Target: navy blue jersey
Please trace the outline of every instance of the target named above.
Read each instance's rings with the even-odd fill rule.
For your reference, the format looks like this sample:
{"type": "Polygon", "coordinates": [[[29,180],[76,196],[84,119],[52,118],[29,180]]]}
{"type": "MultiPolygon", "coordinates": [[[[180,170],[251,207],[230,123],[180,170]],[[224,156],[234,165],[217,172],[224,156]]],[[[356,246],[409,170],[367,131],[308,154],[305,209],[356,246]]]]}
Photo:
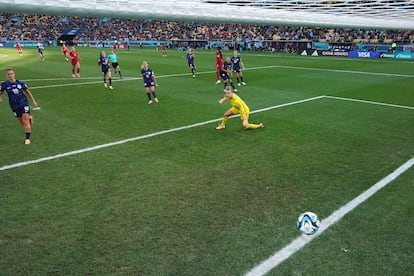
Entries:
{"type": "Polygon", "coordinates": [[[241,68],[240,66],[241,58],[239,56],[235,57],[233,56],[231,59],[233,66],[233,70],[237,72],[239,72],[241,68]]]}
{"type": "Polygon", "coordinates": [[[223,61],[223,66],[225,70],[231,70],[232,68],[232,64],[230,61],[229,63],[225,61],[224,63],[223,61]]]}
{"type": "Polygon", "coordinates": [[[194,65],[194,54],[189,54],[188,52],[187,57],[188,65],[194,65]]]}
{"type": "Polygon", "coordinates": [[[102,72],[106,73],[110,70],[109,59],[108,57],[100,56],[99,59],[99,63],[102,67],[102,72]]]}
{"type": "Polygon", "coordinates": [[[154,86],[155,84],[153,77],[154,73],[153,72],[150,68],[146,69],[142,69],[141,74],[143,78],[144,82],[144,86],[147,87],[154,86]]]}
{"type": "Polygon", "coordinates": [[[224,70],[220,70],[220,75],[224,82],[225,81],[230,79],[228,74],[227,71],[224,70]]]}
{"type": "Polygon", "coordinates": [[[43,54],[43,47],[41,46],[39,46],[37,47],[38,51],[39,54],[43,54]]]}
{"type": "Polygon", "coordinates": [[[10,107],[11,107],[13,111],[20,109],[24,107],[28,107],[29,105],[28,101],[24,93],[24,91],[28,88],[27,86],[23,81],[17,80],[13,83],[12,83],[8,80],[1,84],[1,91],[6,91],[8,95],[10,107]]]}

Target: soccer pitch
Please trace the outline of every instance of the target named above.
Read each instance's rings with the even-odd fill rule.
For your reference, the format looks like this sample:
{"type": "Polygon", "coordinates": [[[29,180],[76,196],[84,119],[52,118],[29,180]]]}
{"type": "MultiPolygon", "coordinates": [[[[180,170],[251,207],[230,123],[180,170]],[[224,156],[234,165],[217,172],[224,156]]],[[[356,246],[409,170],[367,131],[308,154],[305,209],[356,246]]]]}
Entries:
{"type": "MultiPolygon", "coordinates": [[[[17,78],[27,83],[42,109],[31,113],[35,116],[31,146],[25,146],[23,129],[12,116],[5,94],[0,105],[0,275],[35,274],[231,275],[243,275],[299,237],[294,221],[303,211],[314,211],[323,220],[414,157],[414,71],[412,62],[383,60],[330,58],[242,52],[246,86],[236,87],[252,111],[249,120],[253,123],[263,122],[266,128],[250,131],[243,130],[238,116],[229,120],[226,129],[219,131],[214,129],[229,106],[217,104],[223,93],[223,84],[215,84],[215,51],[196,51],[197,76],[193,80],[182,51],[169,50],[166,58],[153,49],[134,49],[129,53],[121,49],[118,56],[124,79],[114,76],[113,91],[104,88],[98,63],[99,49],[77,48],[81,59],[81,79],[71,79],[71,69],[58,48],[45,48],[46,60],[41,63],[35,49],[26,48],[21,58],[15,49],[0,49],[0,69],[14,67],[17,78]],[[157,92],[160,103],[148,105],[140,75],[140,66],[144,59],[154,71],[159,84],[157,92]]],[[[414,170],[411,166],[382,188],[279,265],[271,269],[270,275],[409,275],[413,268],[414,170]]]]}

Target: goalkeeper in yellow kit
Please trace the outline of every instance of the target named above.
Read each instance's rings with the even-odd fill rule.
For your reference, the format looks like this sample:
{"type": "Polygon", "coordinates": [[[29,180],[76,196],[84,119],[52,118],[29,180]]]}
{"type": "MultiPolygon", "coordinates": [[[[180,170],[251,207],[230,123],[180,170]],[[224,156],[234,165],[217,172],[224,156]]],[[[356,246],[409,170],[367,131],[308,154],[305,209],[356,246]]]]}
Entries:
{"type": "Polygon", "coordinates": [[[220,125],[216,127],[217,131],[225,128],[225,125],[229,117],[233,115],[240,114],[243,128],[246,129],[251,129],[264,128],[264,125],[262,123],[258,124],[250,124],[248,121],[250,109],[243,100],[239,96],[232,92],[232,88],[228,86],[224,92],[224,98],[220,99],[219,102],[221,104],[228,100],[232,106],[224,115],[223,119],[220,125]]]}

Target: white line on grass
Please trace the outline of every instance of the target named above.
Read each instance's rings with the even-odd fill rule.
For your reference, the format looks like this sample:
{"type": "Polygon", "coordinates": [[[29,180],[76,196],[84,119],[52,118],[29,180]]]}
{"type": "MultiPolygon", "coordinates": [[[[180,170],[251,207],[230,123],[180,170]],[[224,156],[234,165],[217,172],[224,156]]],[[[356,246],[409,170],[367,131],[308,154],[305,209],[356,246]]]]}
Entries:
{"type": "MultiPolygon", "coordinates": [[[[29,87],[31,90],[45,88],[61,87],[70,86],[94,84],[101,84],[102,80],[99,81],[81,82],[66,83],[62,84],[51,85],[39,86],[29,87]]],[[[193,74],[189,73],[180,73],[182,74],[178,74],[162,75],[156,77],[158,78],[165,78],[183,76],[190,76],[193,74]]],[[[139,77],[125,77],[121,80],[113,80],[113,82],[124,81],[136,80],[140,80],[143,78],[139,77]]],[[[202,74],[206,74],[215,72],[216,71],[212,71],[208,72],[201,72],[197,73],[198,75],[202,74]]],[[[79,80],[77,79],[73,79],[67,78],[67,80],[79,80]]],[[[83,78],[85,79],[90,79],[88,78],[83,78]]],[[[27,82],[27,80],[24,81],[27,82]]]]}
{"type": "MultiPolygon", "coordinates": [[[[414,78],[414,75],[399,74],[385,73],[367,72],[359,71],[343,70],[331,69],[315,68],[303,67],[290,66],[274,65],[269,65],[271,66],[266,66],[246,68],[245,70],[255,70],[276,68],[280,68],[300,70],[321,71],[331,72],[346,73],[368,75],[384,76],[399,77],[414,78]]],[[[31,90],[36,89],[49,88],[69,86],[83,85],[94,84],[98,84],[102,83],[102,79],[98,81],[79,82],[60,84],[30,87],[31,90]]],[[[178,74],[162,75],[157,76],[157,78],[165,78],[183,76],[190,76],[192,73],[182,73],[178,74]]],[[[25,80],[26,82],[30,81],[63,80],[79,80],[71,78],[57,78],[53,79],[37,79],[25,80]]],[[[124,77],[124,80],[113,80],[114,82],[121,81],[140,80],[142,77],[124,77]]],[[[215,73],[215,71],[206,71],[204,72],[197,72],[197,75],[215,73]]],[[[92,79],[99,79],[94,77],[88,77],[82,78],[80,80],[92,79]]]]}
{"type": "Polygon", "coordinates": [[[91,84],[95,84],[102,83],[102,81],[92,81],[90,82],[78,82],[68,83],[52,85],[38,86],[33,87],[29,87],[30,90],[40,89],[47,88],[64,87],[71,86],[86,85],[91,84]]]}
{"type": "Polygon", "coordinates": [[[58,78],[47,78],[27,79],[23,80],[26,82],[43,81],[54,81],[71,80],[77,80],[75,79],[84,80],[100,80],[103,78],[101,77],[86,77],[76,78],[76,79],[71,77],[67,77],[65,78],[62,77],[58,78]]]}
{"type": "MultiPolygon", "coordinates": [[[[33,160],[25,161],[0,167],[0,171],[6,170],[19,167],[51,160],[73,155],[75,155],[91,151],[97,150],[108,147],[123,144],[129,142],[140,140],[160,135],[178,131],[182,130],[196,127],[223,120],[219,118],[189,125],[175,128],[152,133],[122,140],[81,149],[55,155],[41,158],[33,160]]],[[[323,98],[325,96],[316,96],[318,97],[309,98],[292,102],[287,103],[265,108],[251,112],[252,113],[256,113],[297,104],[303,103],[323,98]]]]}
{"type": "Polygon", "coordinates": [[[354,74],[369,75],[384,76],[399,77],[414,78],[414,75],[403,74],[387,73],[371,72],[359,71],[332,69],[317,68],[309,67],[285,66],[281,65],[280,65],[272,65],[268,66],[263,66],[261,67],[247,68],[243,70],[254,70],[272,68],[282,68],[289,69],[302,70],[317,71],[332,72],[345,73],[354,74]]]}
{"type": "Polygon", "coordinates": [[[408,109],[413,109],[414,111],[414,107],[410,106],[399,105],[386,103],[377,102],[364,100],[349,98],[340,97],[330,96],[324,96],[327,98],[340,100],[357,102],[371,104],[384,106],[401,108],[408,109]]]}
{"type": "Polygon", "coordinates": [[[387,176],[365,191],[342,207],[335,211],[327,218],[321,221],[321,226],[319,230],[315,235],[309,236],[302,235],[294,240],[288,245],[255,267],[246,274],[246,276],[252,276],[263,275],[269,272],[302,248],[318,236],[322,234],[324,231],[337,222],[354,209],[373,195],[378,191],[390,183],[413,166],[414,164],[414,157],[413,157],[387,176]]]}
{"type": "Polygon", "coordinates": [[[279,108],[296,104],[300,103],[304,103],[307,102],[324,98],[325,96],[321,95],[323,96],[318,96],[306,99],[300,100],[299,101],[291,102],[274,106],[260,109],[259,110],[251,111],[250,114],[252,114],[257,113],[274,109],[279,108]]]}

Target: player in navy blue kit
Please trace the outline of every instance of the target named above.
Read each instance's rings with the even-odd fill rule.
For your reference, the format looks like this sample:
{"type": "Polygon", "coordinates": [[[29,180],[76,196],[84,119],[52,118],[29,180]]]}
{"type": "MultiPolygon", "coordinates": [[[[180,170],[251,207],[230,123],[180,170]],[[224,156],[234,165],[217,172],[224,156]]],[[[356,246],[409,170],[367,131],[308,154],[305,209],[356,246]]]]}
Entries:
{"type": "Polygon", "coordinates": [[[158,87],[158,85],[156,81],[154,72],[150,69],[147,62],[143,60],[141,73],[145,89],[146,94],[148,98],[148,104],[152,104],[153,102],[151,95],[151,93],[153,97],[155,102],[158,103],[159,101],[156,95],[155,88],[155,86],[158,87]]]}
{"type": "Polygon", "coordinates": [[[223,65],[220,71],[220,76],[222,80],[223,78],[224,86],[224,91],[228,85],[229,86],[230,86],[234,89],[232,90],[236,92],[238,91],[235,87],[228,73],[225,69],[223,65]]]}
{"type": "Polygon", "coordinates": [[[192,73],[193,79],[195,76],[196,67],[194,62],[195,56],[193,52],[193,49],[191,48],[189,48],[188,51],[186,58],[187,57],[188,65],[190,68],[192,73]]]}
{"type": "Polygon", "coordinates": [[[239,87],[241,84],[246,85],[246,84],[243,79],[243,75],[241,69],[245,69],[245,67],[240,56],[239,56],[237,51],[234,51],[233,56],[231,59],[231,60],[233,67],[233,71],[235,72],[238,84],[239,87]]]}
{"type": "Polygon", "coordinates": [[[223,62],[223,66],[226,71],[231,79],[232,75],[232,62],[230,58],[231,57],[226,57],[225,61],[223,62]]]}
{"type": "Polygon", "coordinates": [[[25,83],[15,78],[15,73],[13,69],[6,69],[5,73],[8,79],[8,80],[1,84],[0,93],[0,102],[2,102],[2,96],[3,92],[7,92],[10,106],[14,115],[17,119],[24,127],[26,135],[25,142],[28,146],[31,142],[30,138],[31,134],[31,130],[33,122],[33,117],[30,113],[30,109],[29,104],[27,98],[23,92],[27,94],[36,108],[38,105],[32,94],[25,83]]]}
{"type": "Polygon", "coordinates": [[[38,53],[40,57],[41,61],[44,61],[45,57],[43,51],[44,49],[41,43],[38,43],[37,49],[38,51],[38,53]]]}
{"type": "Polygon", "coordinates": [[[104,85],[105,89],[106,87],[107,89],[108,85],[106,82],[106,78],[108,77],[109,85],[109,89],[113,89],[112,85],[112,81],[110,67],[109,59],[106,55],[105,51],[102,51],[98,60],[98,64],[101,65],[102,69],[104,85]]]}

